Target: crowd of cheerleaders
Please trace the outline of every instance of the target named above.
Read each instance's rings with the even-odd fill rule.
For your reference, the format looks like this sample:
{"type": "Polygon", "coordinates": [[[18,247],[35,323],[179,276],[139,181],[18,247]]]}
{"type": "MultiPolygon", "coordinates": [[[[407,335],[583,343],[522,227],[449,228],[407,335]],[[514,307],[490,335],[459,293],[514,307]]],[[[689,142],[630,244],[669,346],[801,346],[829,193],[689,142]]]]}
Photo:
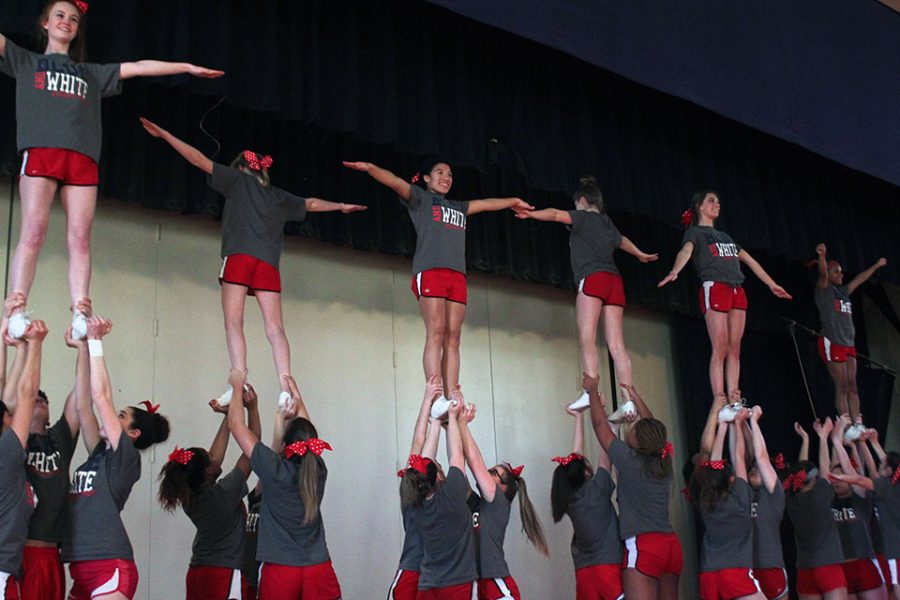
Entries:
{"type": "MultiPolygon", "coordinates": [[[[699,581],[700,599],[786,599],[788,582],[779,534],[784,511],[791,518],[796,544],[796,589],[802,598],[900,599],[897,571],[900,544],[900,454],[884,452],[873,429],[851,439],[852,422],[847,414],[812,425],[819,442],[817,461],[809,461],[809,436],[802,426],[794,424],[802,442],[797,461],[789,467],[780,453],[771,460],[760,424],[762,408],[735,407],[721,394],[711,405],[698,452],[685,463],[686,494],[703,523],[699,581]]],[[[140,451],[169,438],[169,423],[150,402],[116,411],[102,341],[112,329],[112,323],[96,316],[87,319],[87,339],[75,340],[70,327],[64,338],[76,355],[75,381],[58,421],[50,426],[48,398],[39,390],[42,349],[48,330],[41,320],[32,321],[22,339],[5,338],[17,351],[3,388],[3,428],[0,441],[0,590],[3,598],[61,600],[65,595],[62,563],[68,562],[73,583],[68,599],[133,598],[139,580],[131,545],[120,514],[141,472],[140,451]],[[89,456],[69,477],[69,466],[80,435],[89,456]]],[[[183,509],[196,528],[185,584],[187,599],[271,599],[338,600],[342,593],[329,556],[320,508],[328,473],[323,453],[332,446],[319,437],[294,378],[285,377],[292,398],[278,409],[271,447],[261,441],[257,395],[241,371],[231,369],[228,383],[234,391],[227,408],[212,400],[209,406],[223,418],[210,447],[174,448],[161,471],[158,498],[165,510],[183,509]],[[241,446],[241,457],[226,474],[222,464],[230,436],[241,446]],[[254,491],[247,490],[251,470],[259,477],[254,491]]],[[[550,489],[553,522],[569,517],[574,533],[571,545],[577,599],[676,598],[684,559],[669,518],[674,452],[664,424],[655,418],[633,386],[627,386],[636,413],[611,423],[596,377],[583,376],[589,407],[567,410],[574,422],[571,453],[557,457],[550,489]],[[586,409],[600,449],[594,465],[585,455],[583,413],[586,409]]],[[[524,535],[541,553],[549,554],[541,523],[529,499],[522,467],[504,461],[488,468],[469,427],[477,411],[460,396],[441,420],[430,416],[443,388],[435,375],[426,384],[406,466],[397,473],[405,537],[398,568],[386,594],[390,600],[522,598],[505,558],[504,539],[516,496],[524,535]],[[443,431],[446,439],[447,471],[435,459],[443,431]],[[477,484],[469,486],[466,466],[477,484]]]]}
{"type": "MultiPolygon", "coordinates": [[[[74,586],[69,598],[131,598],[137,578],[119,513],[141,469],[136,451],[168,438],[168,424],[152,405],[115,412],[99,339],[109,331],[109,322],[92,315],[90,233],[96,201],[101,133],[101,97],[117,94],[124,78],[182,73],[217,78],[225,73],[187,63],[147,61],[103,65],[84,62],[85,1],[47,1],[38,20],[40,53],[25,50],[0,35],[0,71],[16,79],[17,144],[23,160],[18,181],[23,220],[10,271],[11,291],[5,303],[4,340],[19,348],[5,387],[4,434],[0,437],[3,485],[0,500],[0,575],[10,598],[22,583],[26,597],[58,597],[61,591],[60,559],[70,563],[74,586]],[[65,339],[78,350],[77,383],[60,421],[48,428],[46,399],[37,393],[41,345],[47,329],[25,311],[55,194],[60,193],[66,213],[72,324],[65,339]],[[68,481],[68,463],[79,431],[91,458],[68,481]],[[42,499],[27,528],[34,495],[42,499]],[[61,497],[47,490],[61,485],[61,497]]],[[[486,470],[466,425],[475,412],[465,406],[459,387],[459,339],[466,308],[465,235],[467,218],[480,212],[512,209],[518,218],[563,223],[570,228],[571,263],[577,284],[576,313],[586,391],[568,408],[574,414],[590,408],[595,430],[618,473],[619,533],[625,544],[621,584],[631,598],[673,597],[681,561],[666,513],[672,459],[663,424],[653,419],[633,390],[631,364],[623,341],[624,288],[612,255],[619,248],[646,263],[657,260],[621,234],[606,214],[598,182],[587,177],[573,196],[574,210],[536,209],[518,197],[458,201],[447,198],[453,179],[449,163],[430,159],[410,182],[368,162],[345,162],[394,191],[406,205],[417,233],[412,285],[427,331],[422,365],[430,389],[401,488],[407,538],[392,597],[444,598],[467,594],[469,582],[480,576],[482,598],[518,596],[501,556],[510,499],[519,495],[526,532],[538,548],[546,549],[519,470],[505,463],[486,470]],[[612,433],[596,395],[598,367],[597,334],[601,322],[624,399],[613,420],[640,418],[620,443],[612,433]],[[467,462],[478,484],[480,560],[472,562],[470,516],[462,508],[468,491],[461,468],[467,462]],[[439,427],[427,425],[432,418],[446,418],[450,460],[446,479],[433,459],[439,427]]],[[[241,587],[232,573],[241,565],[232,546],[242,528],[235,515],[251,465],[266,490],[251,497],[260,510],[261,598],[332,598],[340,595],[324,542],[318,506],[327,472],[320,453],[329,447],[317,438],[291,374],[290,347],[283,328],[278,265],[286,220],[303,220],[310,211],[362,211],[365,206],[297,196],[268,184],[273,158],[245,150],[229,165],[219,164],[149,120],[141,119],[142,126],[207,175],[210,186],[225,197],[220,283],[232,382],[214,406],[229,413],[211,449],[176,450],[166,467],[160,492],[168,509],[181,505],[199,527],[188,584],[190,597],[205,597],[218,585],[241,587]],[[246,367],[243,315],[247,294],[257,297],[280,383],[283,431],[270,449],[260,443],[254,393],[241,380],[246,367]],[[247,455],[228,476],[216,479],[229,430],[247,455]]],[[[701,282],[699,297],[712,346],[709,374],[716,413],[741,423],[748,420],[739,402],[740,346],[747,306],[740,263],[745,264],[778,297],[791,299],[749,254],[715,226],[720,209],[718,193],[698,192],[683,217],[686,228],[682,247],[660,287],[674,280],[691,260],[701,282]]],[[[573,549],[579,594],[600,586],[603,597],[616,597],[621,543],[606,538],[617,529],[596,527],[598,514],[611,521],[609,467],[601,459],[596,475],[577,450],[560,461],[553,492],[554,518],[569,514],[577,533],[573,549]]],[[[816,300],[822,323],[820,353],[835,383],[837,414],[848,414],[847,440],[856,445],[872,439],[859,417],[850,293],[886,262],[882,259],[844,286],[841,268],[818,246],[816,300]]],[[[702,515],[714,521],[729,510],[736,516],[729,523],[744,522],[747,491],[737,455],[733,470],[711,452],[693,479],[702,515]]],[[[751,578],[731,568],[748,569],[746,535],[740,549],[716,550],[718,525],[708,537],[702,589],[711,597],[734,597],[729,586],[745,586],[751,578]]],[[[841,561],[831,542],[802,540],[798,565],[807,574],[797,588],[823,590],[839,581],[835,569],[817,570],[841,561]]],[[[820,508],[829,502],[830,481],[803,462],[789,480],[787,499],[816,498],[820,508]]],[[[870,472],[886,523],[890,523],[893,488],[870,472]]],[[[887,558],[897,558],[895,531],[883,524],[887,558]]],[[[766,493],[777,496],[780,489],[767,474],[766,493]]],[[[733,428],[736,446],[745,426],[733,428]]],[[[869,485],[860,475],[857,491],[869,485]]],[[[857,477],[843,465],[844,477],[857,477]]]]}

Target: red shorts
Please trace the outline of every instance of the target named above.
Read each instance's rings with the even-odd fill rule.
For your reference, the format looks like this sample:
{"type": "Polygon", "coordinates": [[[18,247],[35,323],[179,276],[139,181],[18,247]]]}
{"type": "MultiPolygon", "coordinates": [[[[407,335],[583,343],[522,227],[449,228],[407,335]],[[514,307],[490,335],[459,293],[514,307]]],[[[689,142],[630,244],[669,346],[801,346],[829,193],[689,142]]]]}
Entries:
{"type": "Polygon", "coordinates": [[[474,582],[439,588],[433,588],[425,590],[419,590],[415,600],[470,600],[475,589],[475,582],[474,582]]]}
{"type": "Polygon", "coordinates": [[[729,600],[751,595],[762,590],[753,575],[752,569],[744,568],[732,568],[713,571],[701,572],[699,576],[699,600],[729,600]]]}
{"type": "Polygon", "coordinates": [[[768,600],[776,600],[787,596],[788,584],[786,571],[782,568],[766,568],[764,569],[753,569],[753,575],[759,584],[761,590],[768,600]]]}
{"type": "Polygon", "coordinates": [[[58,148],[31,148],[24,151],[19,176],[40,177],[58,180],[62,185],[97,186],[99,182],[98,167],[96,162],[89,157],[76,151],[58,148]]]}
{"type": "Polygon", "coordinates": [[[521,596],[517,585],[514,579],[510,576],[504,578],[486,579],[479,579],[477,582],[478,600],[520,600],[521,596]]]}
{"type": "Polygon", "coordinates": [[[421,272],[412,277],[411,289],[417,300],[421,297],[445,298],[450,301],[467,304],[467,288],[466,275],[455,270],[443,268],[436,268],[421,272]]]}
{"type": "Polygon", "coordinates": [[[828,338],[821,336],[818,339],[818,349],[821,360],[826,363],[830,362],[843,363],[847,361],[848,357],[856,358],[857,354],[854,346],[844,346],[832,343],[828,338]]]}
{"type": "Polygon", "coordinates": [[[224,258],[219,277],[219,283],[226,283],[248,287],[248,295],[255,295],[255,291],[281,292],[281,283],[279,271],[269,263],[245,254],[234,254],[224,258]]]}
{"type": "Polygon", "coordinates": [[[1,593],[0,600],[20,600],[18,583],[15,577],[5,572],[0,572],[0,595],[1,593]]]}
{"type": "Polygon", "coordinates": [[[855,559],[841,564],[847,584],[847,591],[852,594],[882,587],[886,584],[879,564],[876,558],[855,559]]]}
{"type": "Polygon", "coordinates": [[[606,564],[602,565],[594,565],[576,569],[576,600],[620,600],[623,596],[622,580],[621,576],[622,566],[618,564],[606,564]]]}
{"type": "Polygon", "coordinates": [[[61,600],[65,598],[65,576],[63,567],[59,557],[59,551],[57,547],[35,547],[25,545],[23,553],[21,579],[21,600],[61,600]]]}
{"type": "Polygon", "coordinates": [[[659,579],[662,574],[669,574],[680,575],[683,568],[683,558],[681,545],[675,533],[648,532],[632,537],[625,540],[625,550],[622,568],[634,568],[645,575],[659,579]]]}
{"type": "Polygon", "coordinates": [[[244,583],[240,570],[221,567],[205,566],[190,566],[186,578],[186,600],[206,600],[213,597],[218,600],[243,599],[247,598],[247,587],[244,583]]]}
{"type": "Polygon", "coordinates": [[[263,563],[258,584],[259,600],[339,600],[341,596],[340,586],[330,560],[316,565],[306,566],[289,566],[270,563],[263,563]]]}
{"type": "Polygon", "coordinates": [[[94,596],[118,592],[130,599],[134,597],[138,582],[138,571],[134,562],[120,559],[106,559],[102,560],[72,562],[69,566],[69,570],[73,583],[67,600],[90,600],[94,596]]]}
{"type": "Polygon", "coordinates": [[[243,600],[258,600],[258,591],[256,586],[247,584],[246,589],[246,595],[243,600]]]}
{"type": "Polygon", "coordinates": [[[613,273],[601,271],[593,273],[582,279],[578,284],[578,292],[593,297],[599,298],[607,305],[620,306],[624,307],[626,303],[623,281],[620,275],[613,273]]]}
{"type": "Polygon", "coordinates": [[[743,288],[739,286],[735,287],[725,283],[717,282],[703,282],[699,292],[699,297],[701,312],[704,316],[708,310],[713,310],[717,312],[728,312],[732,310],[747,310],[748,305],[746,294],[743,288]]]}
{"type": "Polygon", "coordinates": [[[833,564],[820,567],[805,569],[798,569],[797,574],[797,588],[796,590],[798,594],[824,594],[832,590],[847,587],[847,582],[841,564],[833,564]]]}
{"type": "Polygon", "coordinates": [[[418,592],[418,588],[419,572],[408,570],[398,569],[387,596],[388,600],[415,600],[418,592]]]}

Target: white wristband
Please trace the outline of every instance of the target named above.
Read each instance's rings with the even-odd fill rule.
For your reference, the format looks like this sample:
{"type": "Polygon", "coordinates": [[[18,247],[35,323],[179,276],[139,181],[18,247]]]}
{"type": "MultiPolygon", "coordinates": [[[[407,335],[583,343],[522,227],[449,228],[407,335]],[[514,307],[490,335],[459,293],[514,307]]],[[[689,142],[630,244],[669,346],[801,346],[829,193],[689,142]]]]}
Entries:
{"type": "Polygon", "coordinates": [[[88,342],[89,357],[104,357],[102,341],[99,339],[89,339],[88,342]]]}

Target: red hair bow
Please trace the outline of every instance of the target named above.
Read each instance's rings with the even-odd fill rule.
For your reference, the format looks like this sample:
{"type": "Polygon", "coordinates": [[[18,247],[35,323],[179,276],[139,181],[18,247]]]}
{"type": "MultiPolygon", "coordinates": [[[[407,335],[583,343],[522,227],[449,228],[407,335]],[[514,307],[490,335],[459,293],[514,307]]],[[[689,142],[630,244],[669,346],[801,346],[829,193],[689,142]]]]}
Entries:
{"type": "Polygon", "coordinates": [[[900,478],[900,466],[898,466],[895,470],[892,477],[891,481],[892,485],[896,484],[900,478]]]}
{"type": "Polygon", "coordinates": [[[246,149],[243,153],[243,157],[251,170],[258,171],[270,168],[274,162],[271,156],[266,155],[261,158],[254,152],[246,149]]]}
{"type": "Polygon", "coordinates": [[[411,454],[408,459],[407,466],[397,472],[398,477],[402,477],[408,469],[412,469],[424,475],[427,475],[427,466],[432,463],[432,460],[417,454],[411,454]]]}
{"type": "Polygon", "coordinates": [[[524,465],[520,465],[516,467],[511,467],[508,462],[507,465],[509,469],[509,470],[513,476],[517,479],[519,479],[523,470],[524,470],[524,465]]]}
{"type": "Polygon", "coordinates": [[[551,461],[558,462],[561,466],[566,466],[570,463],[575,460],[584,460],[584,456],[578,453],[572,452],[568,456],[564,457],[557,456],[552,458],[551,461]]]}
{"type": "Polygon", "coordinates": [[[303,456],[309,451],[320,457],[324,450],[334,450],[329,443],[318,438],[310,438],[308,441],[300,440],[287,445],[284,450],[285,457],[289,459],[295,455],[303,456]]]}
{"type": "Polygon", "coordinates": [[[807,479],[807,471],[800,471],[788,476],[784,481],[783,485],[785,490],[791,489],[795,492],[799,490],[805,483],[807,479]]]}
{"type": "Polygon", "coordinates": [[[689,208],[683,212],[681,216],[681,223],[685,228],[689,227],[693,219],[694,215],[693,208],[689,208]]]}
{"type": "Polygon", "coordinates": [[[713,470],[724,470],[725,466],[725,460],[713,460],[709,461],[705,461],[701,463],[701,467],[705,467],[709,468],[713,470]]]}
{"type": "Polygon", "coordinates": [[[664,459],[674,455],[674,448],[671,442],[667,441],[663,448],[662,448],[660,452],[660,456],[664,459]]]}
{"type": "Polygon", "coordinates": [[[187,464],[192,458],[194,454],[192,451],[182,448],[180,448],[176,445],[175,449],[170,453],[168,457],[168,461],[177,463],[183,466],[187,464]]]}
{"type": "Polygon", "coordinates": [[[78,10],[82,15],[88,13],[88,3],[82,0],[74,0],[74,4],[78,10]]]}
{"type": "Polygon", "coordinates": [[[774,459],[774,465],[776,469],[781,470],[785,469],[785,461],[783,453],[778,453],[774,459]]]}
{"type": "Polygon", "coordinates": [[[420,173],[415,173],[412,177],[410,181],[411,183],[415,184],[419,182],[421,178],[421,177],[420,173]]]}
{"type": "Polygon", "coordinates": [[[689,487],[684,487],[681,491],[681,493],[684,497],[687,502],[691,503],[694,501],[693,500],[689,487]]]}
{"type": "Polygon", "coordinates": [[[152,414],[156,414],[159,408],[159,404],[154,405],[150,401],[146,401],[146,400],[139,403],[145,406],[148,413],[152,414]]]}

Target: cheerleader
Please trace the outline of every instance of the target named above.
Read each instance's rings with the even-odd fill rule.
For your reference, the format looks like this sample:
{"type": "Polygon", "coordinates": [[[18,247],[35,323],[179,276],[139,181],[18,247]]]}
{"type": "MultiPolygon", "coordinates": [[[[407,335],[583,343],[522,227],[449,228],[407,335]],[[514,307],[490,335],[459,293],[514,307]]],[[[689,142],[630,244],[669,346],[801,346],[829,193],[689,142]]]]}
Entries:
{"type": "MultiPolygon", "coordinates": [[[[619,231],[610,218],[606,215],[602,193],[595,177],[585,177],[580,180],[580,185],[573,195],[575,210],[565,211],[552,208],[517,212],[517,218],[562,223],[569,228],[570,261],[577,287],[576,314],[583,371],[593,377],[598,375],[598,353],[596,343],[598,325],[602,317],[605,339],[615,367],[616,382],[629,385],[633,384],[631,364],[623,339],[623,316],[626,301],[623,282],[613,259],[614,250],[620,249],[634,256],[644,264],[657,260],[659,255],[645,253],[619,231]]],[[[584,393],[570,408],[587,408],[589,404],[588,393],[584,393]]],[[[633,412],[633,406],[622,406],[622,413],[633,412]]]]}
{"type": "Polygon", "coordinates": [[[693,259],[694,266],[702,283],[700,290],[700,307],[705,319],[712,346],[709,374],[713,395],[725,393],[727,379],[727,395],[734,400],[739,400],[740,347],[746,321],[747,299],[742,285],[744,278],[739,262],[743,262],[778,298],[791,299],[791,295],[775,282],[749,253],[734,242],[729,235],[714,228],[720,212],[719,195],[711,190],[694,194],[691,208],[683,214],[682,220],[687,228],[671,271],[657,286],[662,287],[676,279],[689,260],[693,259]]]}
{"type": "MultiPolygon", "coordinates": [[[[214,411],[225,415],[209,449],[199,448],[175,448],[160,474],[159,501],[165,510],[172,512],[180,505],[197,529],[192,546],[192,554],[186,580],[186,600],[203,600],[207,598],[243,600],[249,597],[241,575],[246,518],[242,498],[248,493],[247,480],[250,474],[250,460],[242,454],[230,472],[220,477],[229,438],[227,411],[212,400],[210,404],[214,411]]],[[[238,389],[247,407],[251,432],[260,435],[260,422],[255,391],[248,385],[238,389]]]]}

